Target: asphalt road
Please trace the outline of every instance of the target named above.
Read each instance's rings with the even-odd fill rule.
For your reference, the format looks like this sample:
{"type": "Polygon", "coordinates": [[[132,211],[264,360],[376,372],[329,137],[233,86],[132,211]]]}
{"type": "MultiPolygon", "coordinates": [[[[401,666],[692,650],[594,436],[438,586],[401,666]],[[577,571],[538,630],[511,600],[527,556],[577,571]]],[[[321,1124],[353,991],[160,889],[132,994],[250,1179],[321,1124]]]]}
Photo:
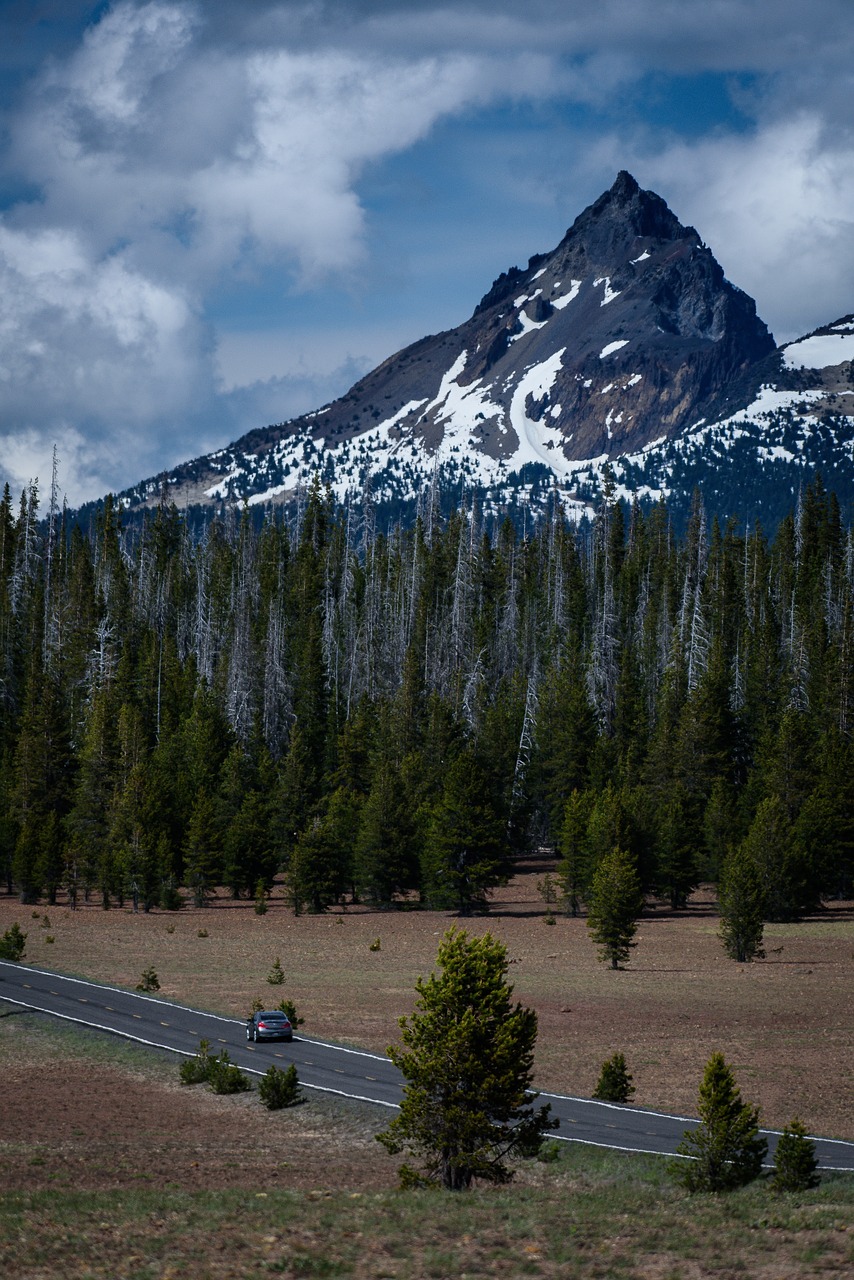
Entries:
{"type": "MultiPolygon", "coordinates": [[[[400,1103],[403,1077],[386,1057],[299,1035],[291,1042],[247,1043],[244,1021],[197,1010],[155,997],[66,976],[26,965],[0,961],[0,1000],[23,1011],[32,1010],[123,1037],[151,1047],[190,1057],[197,1052],[201,1038],[209,1040],[213,1053],[226,1048],[231,1061],[250,1073],[262,1075],[270,1065],[296,1065],[302,1087],[395,1109],[400,1103]]],[[[551,1135],[557,1139],[628,1151],[674,1156],[686,1129],[697,1125],[694,1119],[633,1107],[608,1104],[542,1091],[539,1101],[548,1102],[561,1126],[551,1135]]],[[[854,1171],[854,1143],[815,1137],[820,1169],[854,1171]]],[[[764,1130],[772,1157],[778,1133],[764,1130]]]]}

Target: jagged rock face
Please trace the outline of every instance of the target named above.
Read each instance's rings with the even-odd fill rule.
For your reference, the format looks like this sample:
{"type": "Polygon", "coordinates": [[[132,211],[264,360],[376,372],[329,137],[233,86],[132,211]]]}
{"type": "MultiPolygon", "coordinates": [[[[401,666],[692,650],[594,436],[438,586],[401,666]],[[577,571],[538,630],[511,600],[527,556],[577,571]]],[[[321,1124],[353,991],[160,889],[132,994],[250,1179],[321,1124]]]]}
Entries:
{"type": "Polygon", "coordinates": [[[312,435],[334,445],[384,421],[393,439],[432,452],[467,432],[467,446],[514,469],[527,462],[543,462],[560,474],[565,462],[639,449],[652,440],[671,436],[702,416],[703,406],[741,369],[774,350],[774,342],[750,298],[725,280],[722,270],[693,228],[684,228],[659,196],[643,190],[623,171],[610,190],[580,215],[557,249],[499,277],[468,321],[454,331],[425,339],[388,360],[314,421],[312,435]]]}
{"type": "Polygon", "coordinates": [[[520,498],[534,504],[543,485],[556,485],[568,510],[586,511],[596,496],[602,464],[608,458],[621,489],[653,501],[682,487],[706,483],[726,511],[747,482],[758,494],[768,489],[760,475],[792,492],[786,468],[813,465],[854,473],[850,452],[854,328],[849,317],[779,352],[748,295],[730,284],[694,228],[683,226],[663,201],[623,171],[608,191],[580,215],[555,250],[499,276],[466,323],[451,331],[426,338],[391,357],[330,406],[291,422],[252,432],[229,448],[186,465],[122,495],[128,508],[158,500],[164,479],[180,506],[226,501],[285,502],[318,471],[341,498],[371,478],[376,498],[393,503],[415,501],[434,475],[453,487],[479,489],[496,508],[520,498]]]}

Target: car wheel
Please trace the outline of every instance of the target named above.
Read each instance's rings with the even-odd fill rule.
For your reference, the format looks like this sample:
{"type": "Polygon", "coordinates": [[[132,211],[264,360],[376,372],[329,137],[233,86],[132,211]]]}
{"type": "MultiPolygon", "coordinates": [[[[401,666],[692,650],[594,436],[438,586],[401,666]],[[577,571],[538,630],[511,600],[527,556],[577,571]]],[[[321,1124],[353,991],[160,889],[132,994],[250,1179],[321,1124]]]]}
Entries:
{"type": "Polygon", "coordinates": [[[246,1037],[247,1041],[251,1041],[252,1037],[252,1032],[249,1026],[247,1026],[246,1031],[246,1037]]]}
{"type": "Polygon", "coordinates": [[[258,1037],[258,1035],[257,1028],[253,1028],[253,1031],[252,1036],[253,1042],[257,1043],[258,1037]]]}

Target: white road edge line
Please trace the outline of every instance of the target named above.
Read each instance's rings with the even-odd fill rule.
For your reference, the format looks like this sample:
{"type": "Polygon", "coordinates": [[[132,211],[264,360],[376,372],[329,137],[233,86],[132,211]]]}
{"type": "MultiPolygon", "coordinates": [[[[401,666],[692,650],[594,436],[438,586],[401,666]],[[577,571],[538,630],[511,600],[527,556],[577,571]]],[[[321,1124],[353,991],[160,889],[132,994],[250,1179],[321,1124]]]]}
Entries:
{"type": "MultiPolygon", "coordinates": [[[[230,1018],[197,1009],[164,999],[159,999],[112,986],[64,975],[54,971],[48,971],[17,963],[1,962],[16,971],[23,971],[52,977],[61,981],[70,982],[103,990],[108,990],[137,999],[174,1008],[242,1027],[246,1020],[230,1018]]],[[[552,1098],[601,1107],[633,1114],[652,1116],[698,1125],[697,1118],[641,1109],[569,1095],[539,1091],[538,1096],[545,1099],[552,1098]]],[[[50,1010],[38,1008],[42,1012],[74,1022],[78,1022],[136,1041],[190,1056],[195,1055],[121,1032],[76,1018],[54,1013],[50,1010]]],[[[298,1040],[303,1043],[319,1045],[345,1053],[385,1062],[389,1061],[388,1057],[300,1036],[298,1040]]],[[[826,1138],[810,1134],[811,1139],[854,1148],[854,1142],[841,1139],[826,1138]]],[[[29,1002],[25,1003],[2,996],[5,1001],[21,1006],[37,1008],[29,1002]]],[[[780,1136],[783,1131],[761,1128],[759,1132],[780,1136]]],[[[307,1086],[324,1092],[335,1093],[340,1092],[319,1086],[307,1086]]],[[[374,1102],[374,1099],[362,1099],[357,1095],[341,1094],[341,1096],[374,1102]]],[[[617,1150],[640,1150],[635,1148],[606,1147],[617,1150]]],[[[581,1139],[562,1138],[559,1140],[581,1142],[581,1139]]],[[[397,1104],[377,1103],[381,1105],[397,1108],[397,1104]]],[[[854,1172],[854,1168],[850,1169],[836,1169],[840,1172],[854,1172]]],[[[607,1146],[607,1144],[587,1143],[586,1145],[607,1146]]],[[[830,1166],[818,1166],[819,1169],[830,1169],[830,1166]]],[[[669,1154],[650,1151],[649,1154],[669,1154]]]]}
{"type": "MultiPolygon", "coordinates": [[[[13,1004],[24,1009],[45,1013],[49,1016],[58,1018],[80,1025],[103,1031],[150,1047],[154,1047],[192,1059],[196,1054],[112,1028],[102,1024],[91,1022],[79,1017],[72,1017],[36,1005],[31,1002],[18,1001],[5,995],[1,997],[4,1002],[13,1004]]],[[[332,1094],[354,1100],[363,1101],[393,1109],[399,1109],[399,1105],[322,1086],[315,1085],[299,1080],[300,1086],[332,1094]]],[[[241,1066],[239,1070],[262,1077],[266,1072],[254,1068],[241,1066]]]]}
{"type": "MultiPolygon", "coordinates": [[[[109,985],[41,969],[17,963],[0,962],[0,964],[8,964],[14,971],[22,971],[51,977],[63,982],[73,983],[104,991],[109,991],[143,1001],[173,1008],[237,1026],[245,1026],[246,1019],[230,1018],[165,999],[146,995],[109,985]]],[[[302,1043],[315,1044],[344,1053],[368,1058],[376,1061],[389,1062],[387,1056],[377,1054],[303,1036],[298,1036],[302,1043]]]]}

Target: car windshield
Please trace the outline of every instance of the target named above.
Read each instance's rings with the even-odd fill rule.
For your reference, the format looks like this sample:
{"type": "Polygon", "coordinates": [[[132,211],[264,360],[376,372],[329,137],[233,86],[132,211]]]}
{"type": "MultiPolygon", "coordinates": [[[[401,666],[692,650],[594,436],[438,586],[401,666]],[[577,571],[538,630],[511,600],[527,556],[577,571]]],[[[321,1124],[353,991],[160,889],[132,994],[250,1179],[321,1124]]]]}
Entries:
{"type": "Polygon", "coordinates": [[[270,1012],[263,1012],[258,1015],[259,1019],[267,1021],[286,1021],[286,1015],[279,1011],[274,1011],[270,1012]]]}

